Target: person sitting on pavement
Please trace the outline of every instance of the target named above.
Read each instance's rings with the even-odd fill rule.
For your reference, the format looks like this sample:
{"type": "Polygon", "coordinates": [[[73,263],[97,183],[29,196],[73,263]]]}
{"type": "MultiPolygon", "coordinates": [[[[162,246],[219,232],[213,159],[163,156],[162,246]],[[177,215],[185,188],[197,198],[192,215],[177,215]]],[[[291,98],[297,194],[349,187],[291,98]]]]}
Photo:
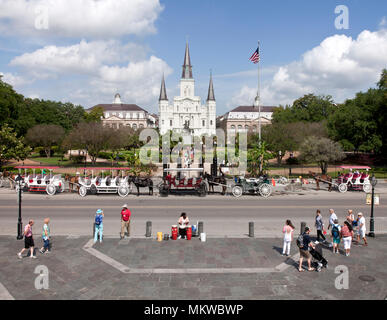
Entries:
{"type": "Polygon", "coordinates": [[[185,239],[186,235],[186,228],[189,223],[189,220],[185,212],[183,212],[180,217],[178,221],[179,227],[179,235],[178,239],[182,239],[181,238],[185,239]]]}
{"type": "Polygon", "coordinates": [[[286,223],[284,227],[283,226],[284,239],[282,256],[289,256],[290,254],[290,250],[291,242],[293,239],[293,232],[295,228],[293,224],[292,224],[290,220],[286,220],[286,223]]]}
{"type": "Polygon", "coordinates": [[[99,234],[99,239],[100,243],[102,243],[103,233],[103,222],[104,214],[102,209],[98,209],[96,212],[95,219],[95,226],[94,241],[94,245],[97,241],[98,237],[99,234]]]}
{"type": "Polygon", "coordinates": [[[338,223],[338,219],[335,219],[332,228],[333,249],[333,253],[339,253],[339,247],[341,236],[341,227],[338,223]]]}
{"type": "Polygon", "coordinates": [[[128,208],[128,204],[124,204],[121,211],[121,239],[123,239],[125,235],[125,227],[129,238],[130,236],[130,224],[131,212],[128,208]]]}
{"type": "Polygon", "coordinates": [[[299,269],[298,267],[299,272],[303,272],[304,270],[302,266],[303,260],[304,258],[307,259],[308,267],[308,271],[314,271],[315,269],[311,267],[311,255],[309,251],[309,247],[315,248],[310,236],[310,228],[306,227],[304,232],[301,236],[302,240],[302,242],[298,242],[301,240],[300,237],[297,240],[297,245],[299,246],[300,256],[299,265],[299,269]]]}

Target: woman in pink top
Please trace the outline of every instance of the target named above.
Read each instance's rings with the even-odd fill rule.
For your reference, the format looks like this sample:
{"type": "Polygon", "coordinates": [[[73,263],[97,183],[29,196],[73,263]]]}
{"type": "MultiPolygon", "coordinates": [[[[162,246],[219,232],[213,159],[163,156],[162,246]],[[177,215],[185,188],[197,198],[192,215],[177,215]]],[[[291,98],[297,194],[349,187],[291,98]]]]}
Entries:
{"type": "Polygon", "coordinates": [[[32,231],[32,226],[34,225],[34,221],[30,219],[29,224],[26,225],[24,231],[25,247],[17,254],[20,259],[22,258],[22,253],[26,250],[30,249],[31,253],[30,254],[30,258],[36,258],[36,256],[34,256],[34,243],[32,231]]]}
{"type": "Polygon", "coordinates": [[[353,236],[353,229],[351,225],[347,220],[346,222],[345,220],[344,225],[341,229],[341,237],[343,238],[344,248],[346,253],[346,257],[350,255],[351,244],[353,236]]]}
{"type": "Polygon", "coordinates": [[[286,223],[283,229],[284,236],[283,249],[282,255],[284,256],[286,252],[286,256],[289,256],[290,254],[290,248],[291,242],[293,239],[293,232],[295,228],[291,222],[290,220],[286,220],[286,223]]]}

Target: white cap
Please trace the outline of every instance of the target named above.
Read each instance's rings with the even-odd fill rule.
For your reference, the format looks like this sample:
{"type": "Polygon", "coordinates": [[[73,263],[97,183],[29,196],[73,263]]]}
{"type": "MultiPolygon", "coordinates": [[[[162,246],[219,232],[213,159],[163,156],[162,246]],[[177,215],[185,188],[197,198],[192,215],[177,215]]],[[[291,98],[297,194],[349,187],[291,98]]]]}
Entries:
{"type": "Polygon", "coordinates": [[[121,207],[126,208],[128,208],[128,206],[129,205],[125,204],[121,207]]]}
{"type": "Polygon", "coordinates": [[[358,214],[358,216],[362,216],[363,215],[360,211],[358,214]]]}

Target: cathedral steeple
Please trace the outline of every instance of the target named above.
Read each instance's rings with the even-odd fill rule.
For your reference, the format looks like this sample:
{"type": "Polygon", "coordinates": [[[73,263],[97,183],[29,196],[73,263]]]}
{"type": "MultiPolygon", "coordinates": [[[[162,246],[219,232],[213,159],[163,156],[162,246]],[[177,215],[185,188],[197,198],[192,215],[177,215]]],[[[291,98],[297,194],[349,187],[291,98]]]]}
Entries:
{"type": "Polygon", "coordinates": [[[189,47],[187,41],[186,45],[184,61],[182,75],[182,79],[191,79],[193,78],[192,73],[192,66],[190,60],[189,47]]]}
{"type": "Polygon", "coordinates": [[[208,93],[207,101],[215,101],[215,97],[214,93],[212,77],[212,71],[210,74],[210,79],[208,93]]]}
{"type": "Polygon", "coordinates": [[[164,100],[168,100],[166,92],[166,90],[164,76],[163,74],[163,76],[161,86],[159,100],[160,101],[164,100]]]}

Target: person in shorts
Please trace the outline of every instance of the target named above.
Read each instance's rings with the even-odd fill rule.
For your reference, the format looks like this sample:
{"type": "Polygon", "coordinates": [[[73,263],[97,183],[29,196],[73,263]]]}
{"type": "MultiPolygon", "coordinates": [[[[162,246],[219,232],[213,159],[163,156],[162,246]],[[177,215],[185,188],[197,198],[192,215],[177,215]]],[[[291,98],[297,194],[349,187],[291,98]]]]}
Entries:
{"type": "Polygon", "coordinates": [[[335,219],[333,223],[331,233],[332,231],[333,249],[333,253],[339,253],[339,246],[341,238],[341,227],[338,223],[338,219],[335,219]]]}
{"type": "Polygon", "coordinates": [[[34,225],[34,221],[33,220],[29,220],[29,223],[25,226],[24,231],[24,233],[25,247],[17,254],[20,259],[22,259],[22,255],[26,249],[27,250],[30,249],[30,258],[36,259],[36,256],[34,256],[34,241],[33,237],[32,226],[34,225]]]}
{"type": "Polygon", "coordinates": [[[299,249],[300,254],[299,265],[299,269],[298,267],[299,272],[303,272],[304,270],[302,266],[303,261],[304,257],[307,261],[308,265],[308,271],[314,271],[315,269],[311,267],[311,255],[309,251],[309,247],[315,248],[314,247],[314,246],[309,234],[310,234],[310,230],[307,226],[303,234],[303,241],[302,245],[299,249]]]}
{"type": "Polygon", "coordinates": [[[364,246],[368,246],[367,240],[366,237],[366,222],[364,217],[362,213],[360,211],[358,214],[358,228],[357,243],[360,244],[360,239],[363,239],[364,243],[364,246]]]}

